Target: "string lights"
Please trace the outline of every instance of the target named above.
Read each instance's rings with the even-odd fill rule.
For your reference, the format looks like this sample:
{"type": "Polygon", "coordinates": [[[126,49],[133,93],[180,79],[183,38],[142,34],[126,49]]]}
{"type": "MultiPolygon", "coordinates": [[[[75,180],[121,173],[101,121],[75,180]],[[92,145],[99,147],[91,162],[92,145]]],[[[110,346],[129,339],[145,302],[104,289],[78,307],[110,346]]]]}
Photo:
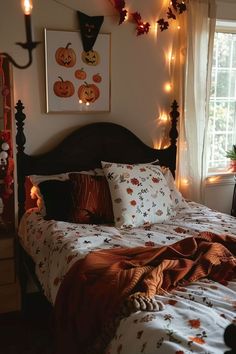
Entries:
{"type": "MultiPolygon", "coordinates": [[[[166,17],[164,18],[157,19],[156,23],[161,31],[167,30],[169,28],[170,20],[176,20],[178,15],[180,15],[188,9],[186,5],[185,0],[171,0],[168,7],[166,11],[166,17]]],[[[148,33],[150,28],[150,23],[143,21],[140,13],[136,11],[137,12],[131,12],[131,17],[132,21],[136,24],[136,32],[137,36],[148,33]]],[[[127,8],[126,9],[126,4],[124,0],[110,0],[110,1],[118,12],[119,14],[119,26],[129,17],[129,12],[127,8]]],[[[177,28],[180,29],[179,25],[177,28]]]]}

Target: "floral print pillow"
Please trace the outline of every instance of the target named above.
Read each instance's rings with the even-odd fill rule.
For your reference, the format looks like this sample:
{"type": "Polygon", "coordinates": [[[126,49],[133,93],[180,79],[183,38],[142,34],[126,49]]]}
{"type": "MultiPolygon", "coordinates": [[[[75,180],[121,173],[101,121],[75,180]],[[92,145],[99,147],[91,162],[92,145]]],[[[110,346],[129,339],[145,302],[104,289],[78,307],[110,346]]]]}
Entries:
{"type": "Polygon", "coordinates": [[[162,172],[167,182],[169,188],[171,192],[171,198],[175,209],[180,208],[189,208],[189,206],[180,192],[177,188],[172,174],[169,168],[165,167],[161,167],[162,172]]]}
{"type": "Polygon", "coordinates": [[[111,195],[115,222],[115,226],[123,228],[130,227],[137,227],[143,225],[163,222],[175,214],[173,204],[171,198],[171,193],[160,167],[149,164],[132,165],[128,164],[113,163],[101,161],[102,166],[109,185],[111,195]]]}

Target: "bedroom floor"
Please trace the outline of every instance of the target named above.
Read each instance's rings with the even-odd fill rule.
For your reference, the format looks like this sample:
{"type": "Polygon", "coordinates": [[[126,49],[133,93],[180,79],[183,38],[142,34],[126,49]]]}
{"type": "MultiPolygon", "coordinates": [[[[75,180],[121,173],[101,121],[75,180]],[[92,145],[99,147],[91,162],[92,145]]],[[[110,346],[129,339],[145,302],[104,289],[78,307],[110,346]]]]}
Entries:
{"type": "Polygon", "coordinates": [[[24,314],[20,313],[12,313],[0,315],[0,354],[52,354],[52,344],[51,321],[51,310],[49,305],[42,298],[39,294],[32,294],[28,296],[27,301],[26,309],[24,314]]]}

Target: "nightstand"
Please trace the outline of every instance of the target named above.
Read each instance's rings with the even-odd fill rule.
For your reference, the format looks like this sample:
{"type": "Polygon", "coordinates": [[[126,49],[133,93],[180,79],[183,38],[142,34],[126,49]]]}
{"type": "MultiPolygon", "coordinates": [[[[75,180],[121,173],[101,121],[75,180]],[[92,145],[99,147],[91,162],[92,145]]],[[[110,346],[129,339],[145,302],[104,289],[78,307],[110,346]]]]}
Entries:
{"type": "Polygon", "coordinates": [[[15,236],[14,232],[9,232],[2,230],[0,232],[0,314],[3,313],[15,311],[19,311],[21,306],[20,293],[20,288],[19,283],[16,276],[15,251],[15,236]]]}

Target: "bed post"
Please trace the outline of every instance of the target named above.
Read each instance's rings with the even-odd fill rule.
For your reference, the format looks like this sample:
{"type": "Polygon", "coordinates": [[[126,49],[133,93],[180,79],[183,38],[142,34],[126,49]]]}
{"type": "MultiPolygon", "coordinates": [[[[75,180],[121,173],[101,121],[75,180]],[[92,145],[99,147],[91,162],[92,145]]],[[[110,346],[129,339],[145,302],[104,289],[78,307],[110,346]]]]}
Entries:
{"type": "Polygon", "coordinates": [[[26,117],[24,113],[23,112],[24,107],[21,101],[19,99],[15,107],[17,111],[15,114],[16,125],[17,127],[16,141],[17,155],[16,153],[17,161],[17,165],[18,195],[18,221],[20,220],[25,210],[25,190],[24,185],[25,181],[24,168],[24,156],[25,144],[26,140],[24,132],[24,121],[26,117]]]}
{"type": "Polygon", "coordinates": [[[171,128],[169,134],[170,139],[171,143],[172,146],[176,146],[178,136],[177,125],[178,118],[180,114],[178,110],[179,107],[176,100],[174,100],[171,106],[172,110],[170,113],[171,121],[171,128]]]}
{"type": "Polygon", "coordinates": [[[172,153],[174,157],[172,170],[171,171],[175,179],[176,162],[177,148],[177,143],[178,133],[177,126],[178,118],[180,114],[178,110],[178,104],[176,100],[174,100],[171,106],[172,109],[170,113],[169,112],[171,119],[171,128],[169,132],[170,142],[170,146],[172,153]]]}

